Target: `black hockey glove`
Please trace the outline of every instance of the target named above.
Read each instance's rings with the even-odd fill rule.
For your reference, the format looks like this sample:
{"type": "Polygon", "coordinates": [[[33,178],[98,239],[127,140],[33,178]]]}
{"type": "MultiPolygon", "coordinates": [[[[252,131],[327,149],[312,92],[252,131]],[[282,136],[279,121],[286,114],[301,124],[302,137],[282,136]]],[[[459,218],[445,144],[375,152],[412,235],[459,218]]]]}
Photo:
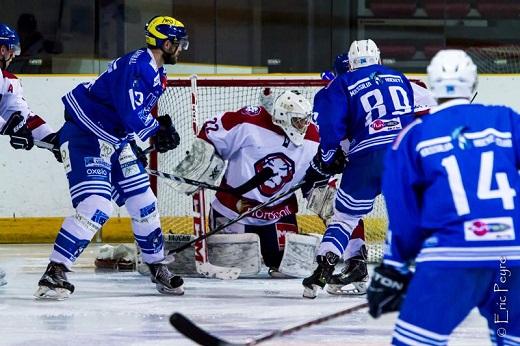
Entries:
{"type": "Polygon", "coordinates": [[[330,175],[324,175],[316,170],[311,166],[308,166],[307,170],[303,179],[304,183],[301,188],[301,191],[304,198],[307,198],[312,189],[316,187],[322,186],[327,184],[330,175]]]}
{"type": "Polygon", "coordinates": [[[53,149],[49,149],[53,154],[58,162],[62,163],[62,159],[60,149],[59,138],[59,134],[57,131],[56,133],[52,133],[42,138],[42,141],[53,145],[53,149]]]}
{"type": "Polygon", "coordinates": [[[21,149],[30,150],[34,144],[34,140],[31,132],[28,128],[24,118],[19,111],[14,112],[4,126],[0,134],[10,136],[10,143],[13,148],[17,149],[21,149]]]}
{"type": "Polygon", "coordinates": [[[143,154],[143,150],[137,144],[135,140],[131,140],[133,141],[129,141],[129,144],[136,157],[142,164],[145,169],[148,165],[148,159],[146,154],[143,154]]]}
{"type": "Polygon", "coordinates": [[[311,162],[311,167],[315,170],[320,174],[324,176],[331,176],[337,174],[342,173],[345,166],[347,162],[347,159],[342,149],[339,146],[334,154],[333,159],[329,163],[325,163],[322,158],[321,152],[321,148],[318,149],[318,151],[311,162]]]}
{"type": "Polygon", "coordinates": [[[391,266],[386,266],[382,264],[375,268],[371,282],[367,290],[367,297],[369,305],[369,314],[374,318],[378,318],[381,314],[396,311],[398,311],[403,300],[410,280],[413,274],[410,272],[407,274],[403,274],[391,266]]]}
{"type": "Polygon", "coordinates": [[[153,142],[156,150],[160,153],[164,153],[170,150],[174,149],[178,146],[180,142],[180,138],[172,123],[172,121],[169,115],[165,113],[165,115],[157,117],[157,121],[159,122],[159,129],[155,135],[153,142]]]}

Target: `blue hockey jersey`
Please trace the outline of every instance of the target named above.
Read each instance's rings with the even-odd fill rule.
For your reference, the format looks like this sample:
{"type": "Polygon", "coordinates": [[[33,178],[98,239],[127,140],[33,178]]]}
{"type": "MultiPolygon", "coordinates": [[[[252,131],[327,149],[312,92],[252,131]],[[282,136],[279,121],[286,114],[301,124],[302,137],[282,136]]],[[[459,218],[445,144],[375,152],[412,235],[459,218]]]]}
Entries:
{"type": "Polygon", "coordinates": [[[505,259],[509,265],[520,265],[520,200],[518,194],[520,186],[520,116],[508,107],[475,105],[462,98],[444,103],[431,113],[416,120],[401,132],[386,157],[383,179],[383,194],[386,200],[389,218],[388,248],[384,258],[384,263],[400,267],[415,259],[417,263],[428,263],[435,266],[488,267],[498,268],[500,260],[505,259]]]}
{"type": "Polygon", "coordinates": [[[158,123],[150,113],[164,90],[166,77],[163,67],[158,68],[150,50],[144,48],[130,53],[111,62],[107,70],[103,73],[93,82],[80,84],[62,98],[66,111],[80,127],[93,133],[101,139],[115,145],[120,144],[135,133],[143,141],[158,130],[158,123]]]}
{"type": "Polygon", "coordinates": [[[409,81],[403,74],[382,65],[373,65],[344,73],[337,77],[325,88],[319,91],[314,99],[314,110],[317,114],[317,123],[319,127],[322,156],[325,162],[332,160],[335,151],[342,140],[347,139],[351,142],[348,156],[353,157],[359,153],[379,149],[385,145],[389,145],[403,127],[403,115],[411,114],[414,107],[413,91],[409,81]]]}

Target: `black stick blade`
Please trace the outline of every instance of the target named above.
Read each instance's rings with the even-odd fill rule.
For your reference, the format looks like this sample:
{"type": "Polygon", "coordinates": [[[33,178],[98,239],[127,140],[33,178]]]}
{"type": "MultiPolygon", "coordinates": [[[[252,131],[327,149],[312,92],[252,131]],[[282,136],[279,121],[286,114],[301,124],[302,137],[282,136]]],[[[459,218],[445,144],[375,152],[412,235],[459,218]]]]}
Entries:
{"type": "Polygon", "coordinates": [[[188,338],[200,345],[207,346],[239,346],[244,344],[240,344],[230,343],[225,341],[214,336],[199,327],[186,317],[179,313],[173,313],[170,317],[170,324],[179,332],[188,338]]]}

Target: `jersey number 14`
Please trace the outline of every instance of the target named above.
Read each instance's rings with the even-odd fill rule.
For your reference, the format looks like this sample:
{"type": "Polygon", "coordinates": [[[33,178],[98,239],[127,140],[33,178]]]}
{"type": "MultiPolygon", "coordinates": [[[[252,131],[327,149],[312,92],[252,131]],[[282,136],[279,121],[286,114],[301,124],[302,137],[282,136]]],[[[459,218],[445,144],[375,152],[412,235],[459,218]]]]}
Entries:
{"type": "MultiPolygon", "coordinates": [[[[477,197],[482,200],[489,199],[501,199],[504,210],[510,210],[514,209],[514,198],[517,192],[511,187],[506,173],[502,172],[495,173],[495,178],[497,185],[496,189],[491,189],[493,176],[494,156],[493,151],[488,151],[481,154],[480,168],[477,191],[477,197]]],[[[456,209],[458,215],[470,214],[470,210],[466,193],[463,185],[461,172],[456,158],[453,154],[441,160],[442,166],[446,169],[448,176],[448,180],[453,199],[456,209]]]]}

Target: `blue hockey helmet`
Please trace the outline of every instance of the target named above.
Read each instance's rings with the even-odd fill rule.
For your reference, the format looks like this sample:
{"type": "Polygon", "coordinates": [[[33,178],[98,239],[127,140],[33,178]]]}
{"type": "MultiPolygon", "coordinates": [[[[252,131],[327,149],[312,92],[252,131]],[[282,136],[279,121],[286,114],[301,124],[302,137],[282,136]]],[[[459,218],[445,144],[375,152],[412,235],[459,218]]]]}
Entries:
{"type": "Polygon", "coordinates": [[[1,23],[0,24],[0,46],[5,45],[9,50],[13,50],[14,51],[14,55],[20,55],[21,50],[20,47],[20,40],[18,35],[15,30],[11,29],[8,25],[1,23]]]}
{"type": "Polygon", "coordinates": [[[188,36],[183,23],[169,16],[154,16],[145,26],[145,34],[146,42],[149,46],[161,48],[165,40],[168,40],[174,44],[177,44],[181,50],[187,50],[189,45],[188,36]]]}
{"type": "Polygon", "coordinates": [[[350,69],[348,54],[346,53],[339,54],[341,55],[336,56],[334,63],[334,69],[336,76],[337,76],[344,73],[349,71],[350,69]]]}

